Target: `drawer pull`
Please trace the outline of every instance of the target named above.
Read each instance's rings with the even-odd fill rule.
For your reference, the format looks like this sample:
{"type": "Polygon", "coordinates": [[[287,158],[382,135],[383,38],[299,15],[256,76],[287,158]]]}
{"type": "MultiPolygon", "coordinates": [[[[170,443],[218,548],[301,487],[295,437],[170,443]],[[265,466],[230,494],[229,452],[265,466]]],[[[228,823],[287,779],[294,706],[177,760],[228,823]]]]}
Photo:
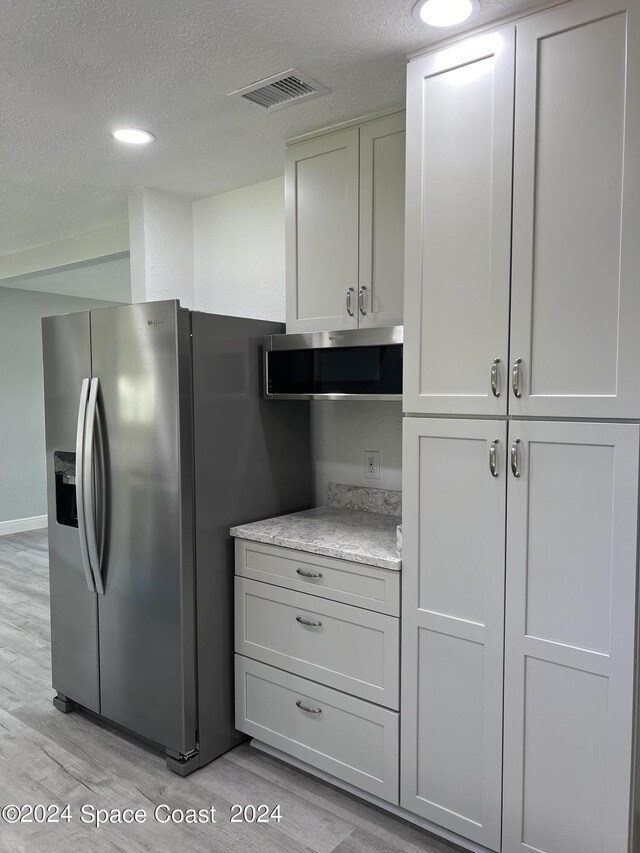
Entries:
{"type": "Polygon", "coordinates": [[[302,700],[296,700],[296,706],[301,710],[311,714],[321,714],[323,709],[319,708],[314,708],[302,702],[302,700]]]}
{"type": "Polygon", "coordinates": [[[322,622],[318,620],[313,620],[303,616],[300,615],[296,616],[296,621],[300,624],[309,627],[317,628],[322,627],[322,622]]]}
{"type": "Polygon", "coordinates": [[[303,569],[304,568],[298,568],[296,571],[300,576],[311,579],[322,579],[324,575],[320,572],[315,572],[303,569]]]}

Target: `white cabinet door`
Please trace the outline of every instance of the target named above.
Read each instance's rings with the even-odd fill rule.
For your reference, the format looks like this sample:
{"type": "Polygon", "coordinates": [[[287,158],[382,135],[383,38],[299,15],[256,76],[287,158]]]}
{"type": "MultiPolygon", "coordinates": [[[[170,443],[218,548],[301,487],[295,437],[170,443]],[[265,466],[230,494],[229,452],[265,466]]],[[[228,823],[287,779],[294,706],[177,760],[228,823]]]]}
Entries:
{"type": "Polygon", "coordinates": [[[405,163],[405,115],[403,111],[365,124],[360,128],[360,264],[358,313],[360,327],[396,325],[403,323],[405,163]]]}
{"type": "Polygon", "coordinates": [[[286,295],[288,332],[298,332],[352,328],[357,326],[358,278],[359,132],[357,127],[296,144],[287,149],[285,159],[286,295]]]}
{"type": "Polygon", "coordinates": [[[452,420],[405,418],[403,460],[404,507],[403,525],[401,806],[494,851],[500,850],[502,734],[505,511],[506,493],[506,423],[497,421],[452,420]],[[495,476],[490,469],[492,448],[495,452],[495,476]]]}
{"type": "Polygon", "coordinates": [[[637,47],[640,43],[640,8],[627,0],[586,0],[532,16],[517,25],[516,102],[514,160],[513,256],[510,367],[520,358],[520,399],[511,394],[511,414],[547,417],[640,418],[640,385],[638,331],[640,320],[640,69],[637,47]]]}
{"type": "Polygon", "coordinates": [[[510,445],[517,445],[518,479],[509,474],[508,503],[505,656],[504,795],[503,853],[534,850],[549,853],[628,853],[634,685],[634,650],[636,595],[639,429],[638,425],[515,421],[510,426],[510,445]]]}
{"type": "Polygon", "coordinates": [[[495,415],[506,414],[509,304],[514,62],[514,29],[510,27],[463,42],[411,62],[408,67],[407,94],[407,141],[404,407],[406,412],[495,415]],[[495,362],[497,388],[493,394],[490,380],[495,362]]]}

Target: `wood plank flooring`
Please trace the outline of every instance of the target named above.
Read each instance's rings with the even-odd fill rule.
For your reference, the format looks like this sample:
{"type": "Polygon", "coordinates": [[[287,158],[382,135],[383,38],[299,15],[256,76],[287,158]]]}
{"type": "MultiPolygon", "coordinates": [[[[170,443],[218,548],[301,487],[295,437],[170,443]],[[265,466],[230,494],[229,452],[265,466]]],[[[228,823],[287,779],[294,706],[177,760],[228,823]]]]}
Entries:
{"type": "Polygon", "coordinates": [[[51,704],[48,574],[46,530],[0,537],[0,808],[9,804],[70,805],[73,818],[69,823],[48,824],[0,822],[0,851],[8,853],[158,853],[180,851],[191,853],[291,853],[452,853],[457,849],[384,812],[257,751],[244,744],[186,779],[170,774],[161,755],[78,713],[60,714],[51,704]],[[84,804],[104,809],[145,809],[149,816],[145,824],[110,824],[99,828],[80,822],[80,809],[84,804]],[[153,809],[163,802],[174,808],[216,809],[216,825],[159,824],[152,819],[153,809]],[[281,805],[282,821],[277,824],[230,824],[229,809],[233,803],[281,805]]]}

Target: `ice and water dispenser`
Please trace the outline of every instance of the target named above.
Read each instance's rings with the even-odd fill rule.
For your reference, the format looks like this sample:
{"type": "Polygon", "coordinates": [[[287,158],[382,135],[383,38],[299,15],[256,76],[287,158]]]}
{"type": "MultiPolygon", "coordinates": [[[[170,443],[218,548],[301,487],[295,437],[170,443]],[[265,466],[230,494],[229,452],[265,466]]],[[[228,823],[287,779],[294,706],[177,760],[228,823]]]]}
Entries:
{"type": "Polygon", "coordinates": [[[55,451],[54,456],[55,489],[56,497],[56,519],[59,524],[78,528],[78,518],[76,494],[76,454],[71,452],[55,451]]]}

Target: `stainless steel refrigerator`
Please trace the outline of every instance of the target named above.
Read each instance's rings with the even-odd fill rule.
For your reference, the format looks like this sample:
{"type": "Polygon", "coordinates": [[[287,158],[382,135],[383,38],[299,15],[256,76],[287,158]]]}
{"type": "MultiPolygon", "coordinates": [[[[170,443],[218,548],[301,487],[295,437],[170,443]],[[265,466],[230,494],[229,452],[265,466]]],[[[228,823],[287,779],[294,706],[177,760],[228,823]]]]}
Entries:
{"type": "Polygon", "coordinates": [[[51,606],[52,673],[56,707],[66,712],[82,707],[166,750],[168,768],[185,776],[243,740],[233,725],[233,546],[227,531],[231,525],[308,507],[312,503],[308,403],[266,401],[261,387],[263,336],[284,331],[280,324],[190,312],[174,300],[109,308],[43,319],[51,606]]]}

